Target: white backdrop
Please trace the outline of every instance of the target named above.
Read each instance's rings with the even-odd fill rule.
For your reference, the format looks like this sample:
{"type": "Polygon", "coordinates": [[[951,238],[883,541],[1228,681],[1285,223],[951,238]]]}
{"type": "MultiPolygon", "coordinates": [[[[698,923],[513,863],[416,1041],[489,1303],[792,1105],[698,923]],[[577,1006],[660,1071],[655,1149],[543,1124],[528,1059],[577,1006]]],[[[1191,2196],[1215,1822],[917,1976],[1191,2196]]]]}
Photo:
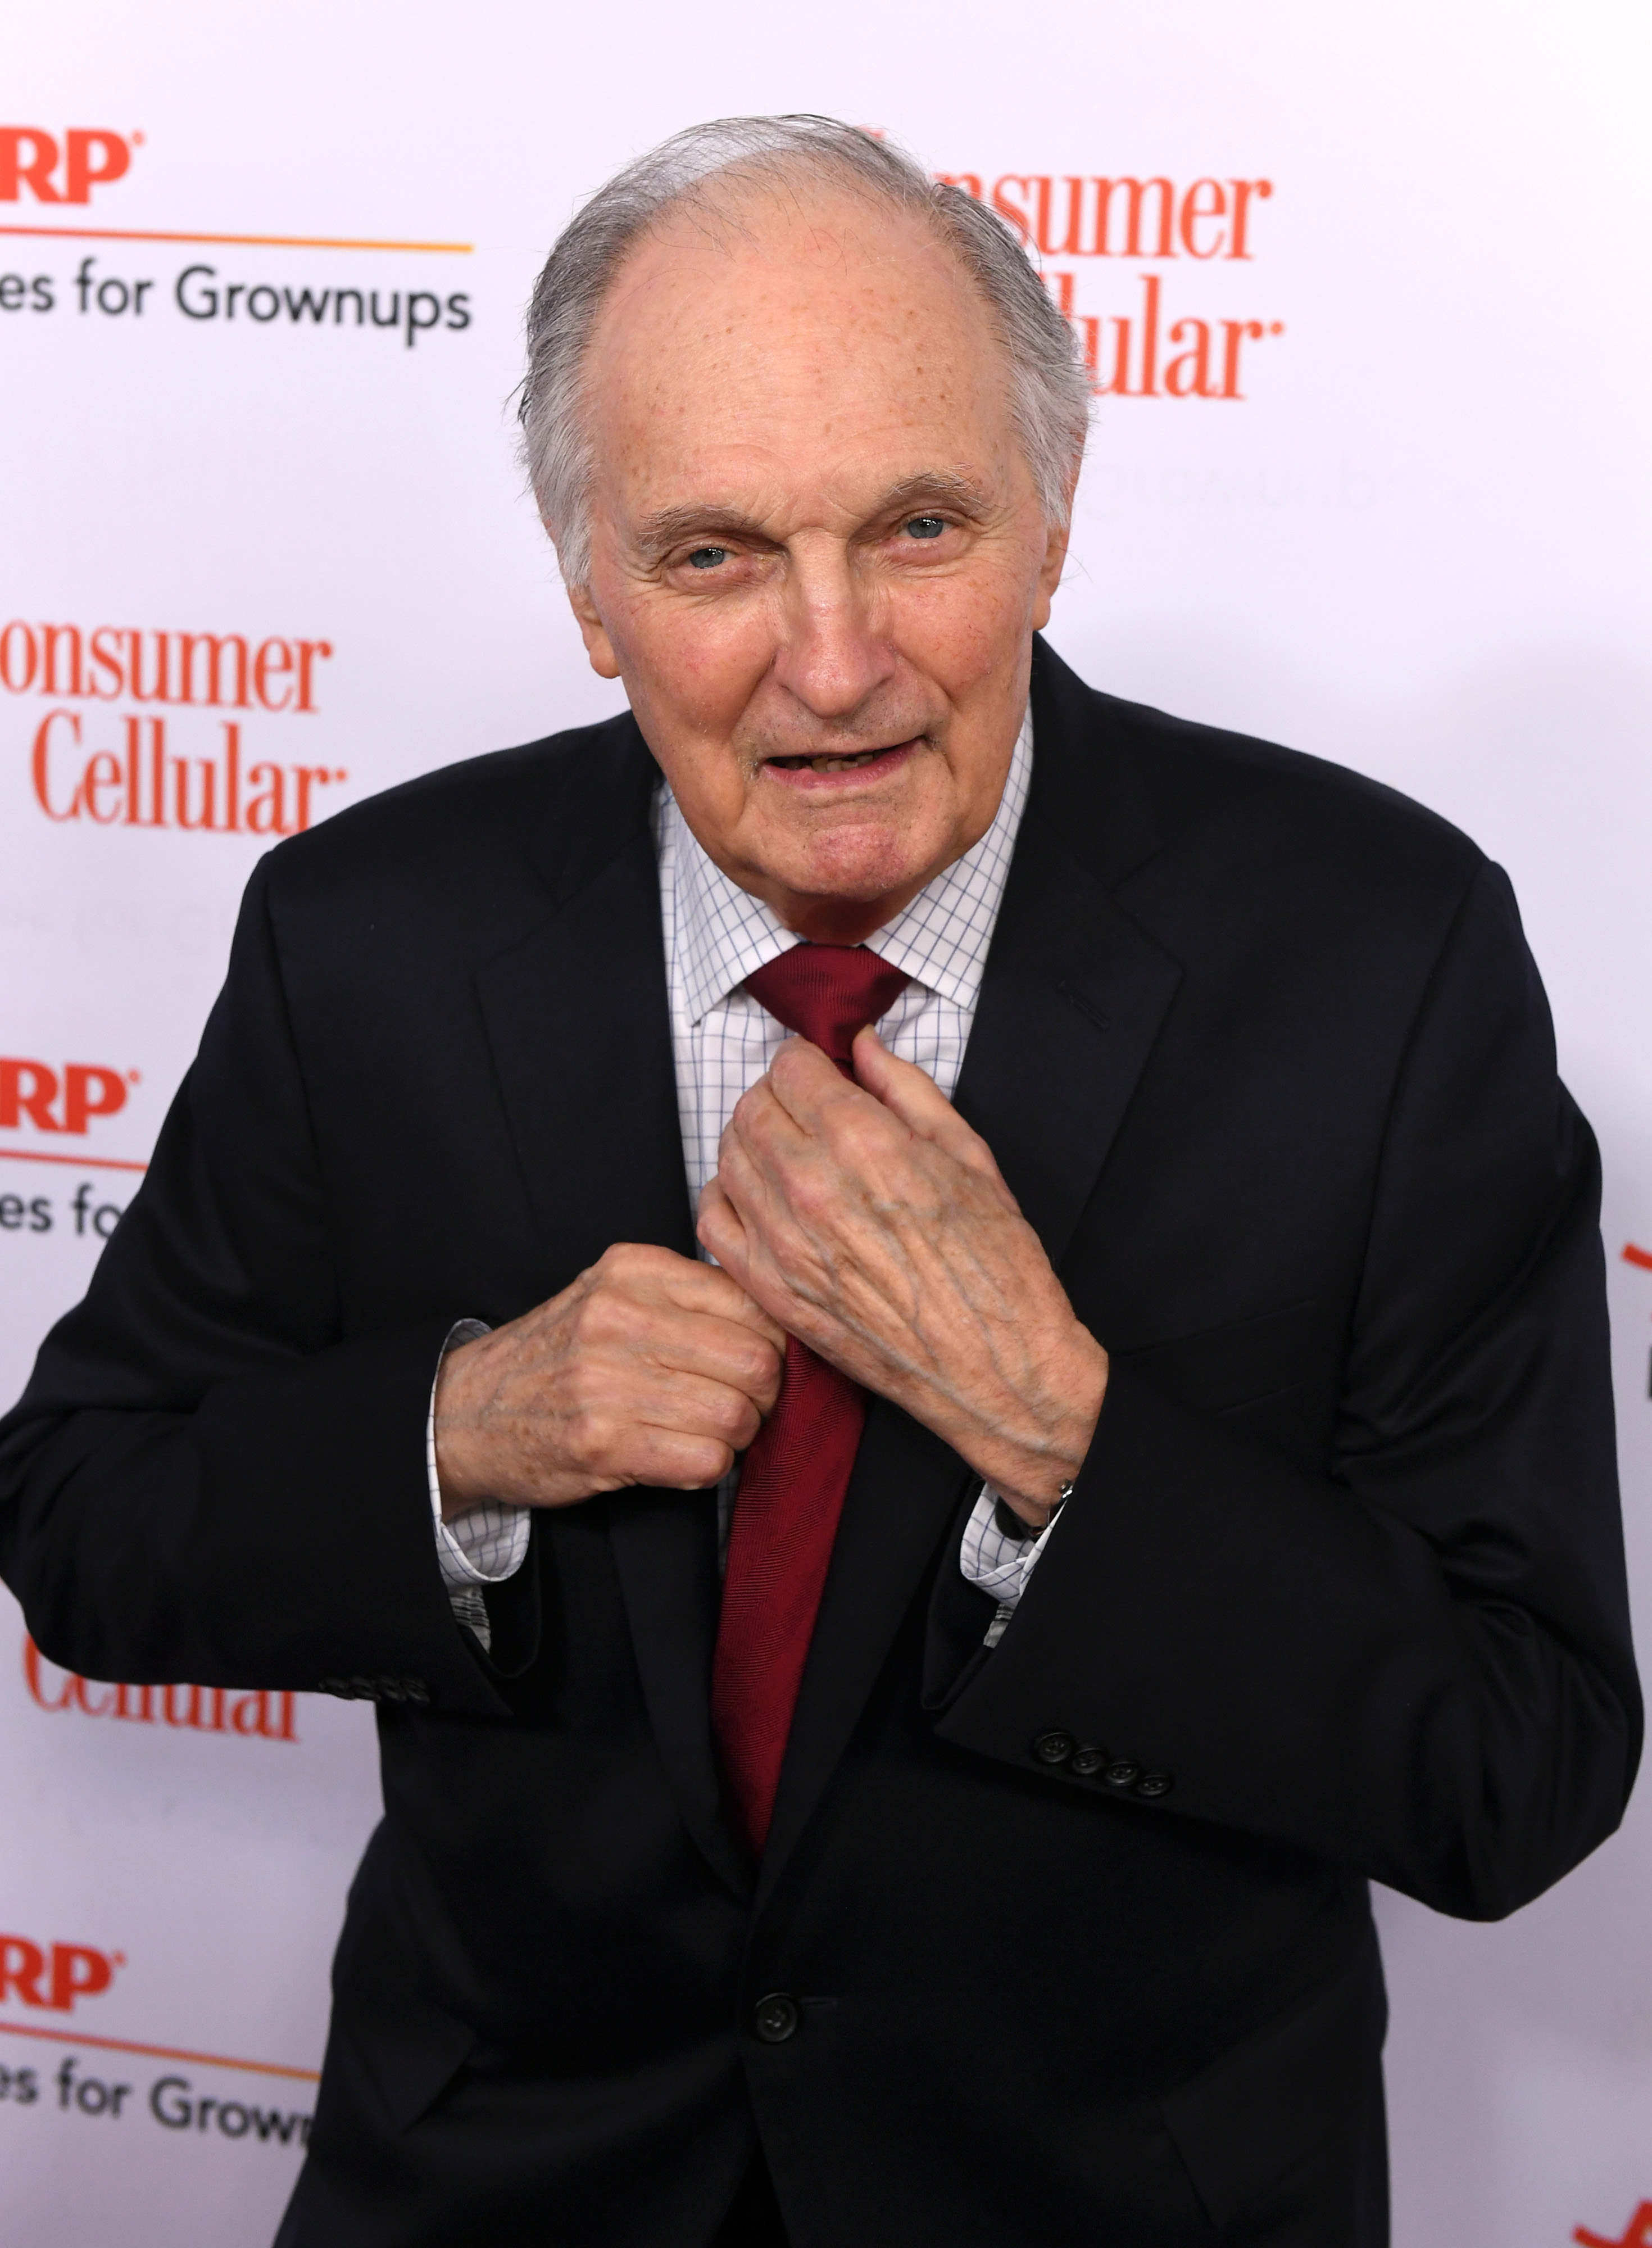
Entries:
{"type": "MultiPolygon", "coordinates": [[[[9,25],[0,137],[0,1388],[15,1395],[43,1328],[75,1299],[134,1182],[220,977],[239,890],[272,833],[435,764],[604,714],[511,460],[507,407],[531,277],[573,203],[633,152],[696,118],[746,109],[820,108],[888,132],[1036,220],[1049,185],[1046,272],[1111,378],[1126,319],[1125,391],[1102,399],[1052,640],[1094,684],[1343,760],[1405,788],[1465,826],[1511,868],[1555,1005],[1565,1072],[1602,1136],[1631,1553],[1643,1617],[1652,1611],[1652,1109],[1647,930],[1646,165],[1649,20],[1636,0],[1053,0],[1018,19],[970,1],[842,0],[819,15],[756,4],[471,5],[58,3],[9,25]],[[1122,187],[1099,255],[1091,187],[1068,237],[1068,180],[1169,181],[1169,242],[1146,189],[1134,251],[1122,187]]],[[[377,1789],[366,1713],[329,1702],[126,1696],[27,1662],[20,1619],[0,1597],[0,2238],[64,2248],[258,2248],[291,2184],[325,2026],[326,1958],[377,1789]]],[[[1574,2238],[1652,2244],[1652,1812],[1642,1800],[1622,1834],[1554,1895],[1504,1927],[1469,1929],[1385,1898],[1398,2248],[1559,2248],[1574,2238]]]]}

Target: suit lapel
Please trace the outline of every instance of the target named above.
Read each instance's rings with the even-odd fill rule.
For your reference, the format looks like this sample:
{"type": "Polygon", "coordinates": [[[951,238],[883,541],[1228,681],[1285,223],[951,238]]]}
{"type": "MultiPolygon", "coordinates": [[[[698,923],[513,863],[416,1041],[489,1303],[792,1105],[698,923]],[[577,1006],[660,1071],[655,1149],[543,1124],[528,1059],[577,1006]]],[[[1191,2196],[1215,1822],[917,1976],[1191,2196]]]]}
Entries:
{"type": "Polygon", "coordinates": [[[757,1905],[764,1903],[841,1756],[947,1525],[956,1515],[971,1479],[965,1463],[943,1443],[898,1408],[874,1396],[850,1482],[788,1742],[760,1875],[757,1905]]]}
{"type": "Polygon", "coordinates": [[[610,1542],[631,1627],[633,1644],[650,1724],[682,1816],[691,1836],[713,1868],[739,1896],[750,1895],[753,1876],[751,1866],[720,1808],[720,1779],[710,1726],[709,1689],[719,1597],[714,1498],[705,1492],[637,1490],[616,1495],[610,1502],[610,1542]]]}
{"type": "MultiPolygon", "coordinates": [[[[547,919],[477,972],[476,985],[503,1100],[553,1292],[618,1242],[653,1243],[692,1257],[696,1243],[683,1162],[659,911],[657,865],[648,812],[656,771],[629,721],[615,728],[617,757],[574,773],[530,848],[548,893],[547,919]]],[[[709,1494],[642,1490],[618,1494],[607,1503],[610,1539],[651,1727],[685,1825],[715,1869],[743,1895],[752,1878],[717,1809],[718,1780],[709,1731],[709,1686],[716,1599],[715,1513],[709,1494]]]]}
{"type": "Polygon", "coordinates": [[[989,1143],[1011,1189],[1059,1270],[1181,979],[1181,969],[1116,901],[1113,887],[1161,846],[1142,780],[1128,750],[1107,743],[1101,703],[1039,642],[1034,665],[1034,765],[1032,784],[956,1094],[957,1109],[989,1143]]]}
{"type": "MultiPolygon", "coordinates": [[[[957,1087],[956,1107],[991,1147],[1009,1184],[1058,1269],[1180,982],[1181,970],[1115,901],[1110,888],[1162,847],[1145,787],[1127,749],[1107,742],[1105,706],[1039,641],[1033,668],[1034,776],[957,1087]]],[[[896,1408],[874,1399],[847,1494],[788,1745],[761,1876],[759,1902],[770,1893],[846,1746],[901,1625],[973,1479],[956,1453],[896,1408]]]]}
{"type": "Polygon", "coordinates": [[[695,1244],[683,1161],[666,990],[655,853],[646,823],[535,930],[477,972],[476,984],[502,1097],[553,1288],[562,1288],[614,1242],[652,1242],[692,1256],[695,1244]]]}

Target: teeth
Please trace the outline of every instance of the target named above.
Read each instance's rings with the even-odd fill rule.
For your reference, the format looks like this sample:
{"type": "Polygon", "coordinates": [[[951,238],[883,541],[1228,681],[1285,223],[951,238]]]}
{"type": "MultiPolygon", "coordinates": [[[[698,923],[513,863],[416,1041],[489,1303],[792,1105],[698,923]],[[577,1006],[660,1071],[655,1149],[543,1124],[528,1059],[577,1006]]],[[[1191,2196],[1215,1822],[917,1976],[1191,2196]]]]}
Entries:
{"type": "Polygon", "coordinates": [[[793,770],[804,766],[819,772],[835,772],[856,768],[885,753],[880,747],[861,752],[840,755],[784,757],[774,759],[775,764],[793,770]]]}

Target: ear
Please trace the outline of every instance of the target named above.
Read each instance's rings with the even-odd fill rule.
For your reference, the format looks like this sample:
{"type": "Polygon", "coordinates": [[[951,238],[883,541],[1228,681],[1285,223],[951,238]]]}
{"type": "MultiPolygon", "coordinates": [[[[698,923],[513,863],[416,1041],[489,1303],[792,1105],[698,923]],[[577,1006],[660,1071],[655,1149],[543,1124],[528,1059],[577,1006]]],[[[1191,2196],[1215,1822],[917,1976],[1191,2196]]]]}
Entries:
{"type": "Polygon", "coordinates": [[[620,668],[610,638],[586,586],[569,584],[565,586],[593,668],[602,677],[612,680],[620,677],[620,668]]]}
{"type": "Polygon", "coordinates": [[[1034,631],[1042,631],[1049,622],[1054,593],[1059,585],[1070,540],[1070,521],[1066,524],[1050,526],[1047,530],[1045,549],[1040,564],[1034,593],[1032,624],[1034,631]]]}

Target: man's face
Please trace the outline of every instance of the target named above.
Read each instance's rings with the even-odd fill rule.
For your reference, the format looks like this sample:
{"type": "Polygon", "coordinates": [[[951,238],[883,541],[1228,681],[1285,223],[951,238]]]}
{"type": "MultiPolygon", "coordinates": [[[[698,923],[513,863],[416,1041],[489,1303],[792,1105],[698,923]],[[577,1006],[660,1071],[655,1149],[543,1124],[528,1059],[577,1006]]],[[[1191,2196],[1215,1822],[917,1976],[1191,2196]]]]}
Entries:
{"type": "Polygon", "coordinates": [[[572,597],[593,666],[617,677],[694,833],[716,863],[802,935],[852,942],[872,932],[981,837],[995,815],[1025,704],[1032,635],[1046,620],[1066,541],[1047,526],[1011,422],[1004,357],[974,287],[926,228],[855,197],[809,189],[742,192],[722,221],[677,216],[645,240],[625,264],[602,310],[587,367],[595,454],[589,584],[572,597]]]}

